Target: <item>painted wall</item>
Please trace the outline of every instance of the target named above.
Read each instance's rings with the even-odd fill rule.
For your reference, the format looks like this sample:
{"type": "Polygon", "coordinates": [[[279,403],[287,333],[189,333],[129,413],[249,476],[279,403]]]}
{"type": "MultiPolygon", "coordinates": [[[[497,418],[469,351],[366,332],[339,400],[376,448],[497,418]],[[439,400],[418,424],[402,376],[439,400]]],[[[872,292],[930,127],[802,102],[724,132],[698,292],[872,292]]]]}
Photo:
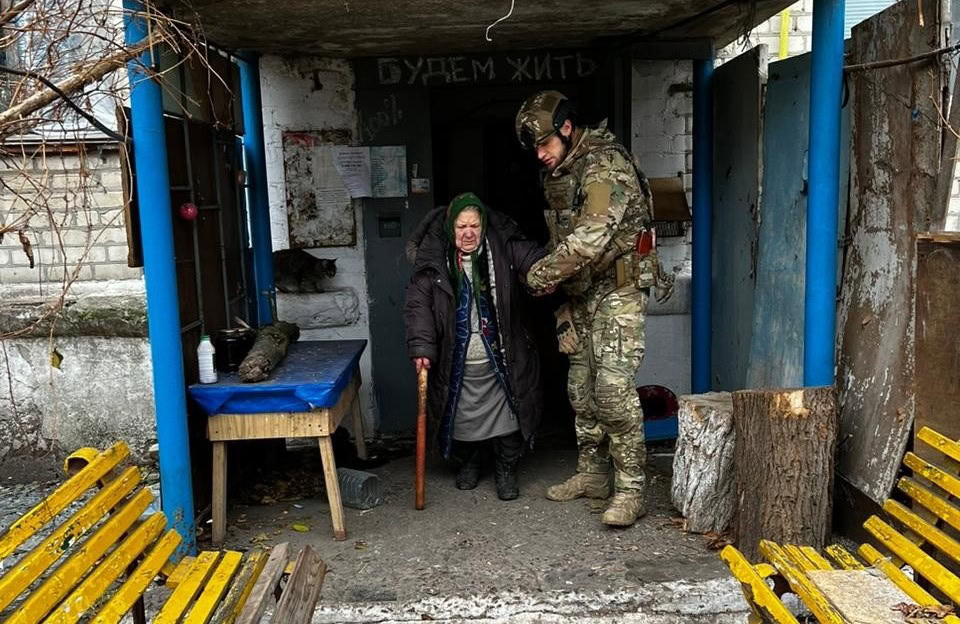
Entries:
{"type": "MultiPolygon", "coordinates": [[[[633,65],[632,88],[632,128],[628,144],[647,177],[669,177],[682,175],[689,202],[692,177],[692,64],[688,61],[635,61],[633,65]]],[[[666,270],[677,272],[675,292],[665,306],[650,301],[646,326],[646,355],[636,378],[637,385],[656,384],[666,386],[678,395],[690,392],[691,319],[690,315],[691,239],[689,231],[685,237],[659,238],[658,245],[661,260],[666,270]]]]}
{"type": "MultiPolygon", "coordinates": [[[[355,100],[354,75],[348,61],[326,58],[263,56],[260,63],[267,175],[273,245],[275,250],[288,248],[290,236],[287,216],[283,145],[283,132],[330,132],[349,131],[353,137],[358,137],[359,124],[355,100]]],[[[369,339],[369,314],[366,267],[364,258],[363,201],[353,200],[357,227],[356,244],[351,246],[318,248],[309,251],[317,257],[337,259],[337,275],[328,282],[331,289],[353,289],[358,313],[348,316],[357,320],[353,325],[308,329],[302,332],[302,339],[369,339]]],[[[361,360],[361,372],[364,382],[361,390],[366,432],[371,434],[378,421],[374,398],[369,344],[361,360]]],[[[277,299],[280,319],[297,317],[304,304],[296,300],[310,295],[281,296],[277,299]]]]}

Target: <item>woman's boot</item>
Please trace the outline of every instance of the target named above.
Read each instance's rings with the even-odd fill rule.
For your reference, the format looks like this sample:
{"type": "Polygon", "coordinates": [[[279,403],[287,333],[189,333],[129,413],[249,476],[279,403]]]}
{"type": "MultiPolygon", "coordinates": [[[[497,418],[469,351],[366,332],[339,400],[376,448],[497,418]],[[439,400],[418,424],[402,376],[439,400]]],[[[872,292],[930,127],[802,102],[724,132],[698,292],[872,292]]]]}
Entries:
{"type": "Polygon", "coordinates": [[[522,434],[518,431],[511,434],[497,437],[492,440],[493,444],[495,461],[495,481],[498,498],[502,500],[515,500],[519,495],[517,468],[522,453],[524,440],[522,434]]]}
{"type": "Polygon", "coordinates": [[[471,490],[476,488],[479,481],[481,469],[481,447],[479,443],[457,441],[454,447],[454,457],[459,467],[456,476],[456,487],[461,490],[471,490]]]}

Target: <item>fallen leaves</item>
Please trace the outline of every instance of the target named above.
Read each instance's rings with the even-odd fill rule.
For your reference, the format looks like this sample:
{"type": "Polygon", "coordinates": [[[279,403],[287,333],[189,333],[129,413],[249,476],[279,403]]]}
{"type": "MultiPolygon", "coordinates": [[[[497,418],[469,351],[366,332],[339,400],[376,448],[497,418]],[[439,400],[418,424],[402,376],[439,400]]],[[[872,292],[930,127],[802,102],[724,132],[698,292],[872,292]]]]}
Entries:
{"type": "Polygon", "coordinates": [[[307,525],[302,523],[295,523],[290,525],[292,530],[299,532],[309,532],[311,528],[307,525]]]}
{"type": "Polygon", "coordinates": [[[707,539],[706,548],[712,551],[717,551],[721,550],[728,545],[732,545],[733,541],[731,533],[729,529],[722,532],[710,531],[702,533],[697,531],[690,530],[686,518],[682,517],[673,517],[663,526],[672,527],[685,533],[704,536],[707,539]]]}
{"type": "Polygon", "coordinates": [[[914,620],[937,619],[944,619],[946,616],[954,614],[954,607],[951,605],[923,606],[909,603],[898,603],[890,609],[902,613],[906,621],[910,622],[914,620]]]}
{"type": "Polygon", "coordinates": [[[63,355],[55,348],[51,351],[50,356],[51,366],[60,370],[63,359],[63,355]]]}

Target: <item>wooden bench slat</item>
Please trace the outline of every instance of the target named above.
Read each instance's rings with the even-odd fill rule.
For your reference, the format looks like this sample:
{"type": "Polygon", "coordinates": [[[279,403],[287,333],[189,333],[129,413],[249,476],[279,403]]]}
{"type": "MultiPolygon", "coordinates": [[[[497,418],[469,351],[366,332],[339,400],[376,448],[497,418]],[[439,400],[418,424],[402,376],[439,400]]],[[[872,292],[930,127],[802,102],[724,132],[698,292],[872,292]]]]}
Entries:
{"type": "Polygon", "coordinates": [[[960,444],[926,426],[916,433],[916,438],[924,442],[933,448],[940,451],[950,458],[956,461],[960,461],[960,444]]]}
{"type": "Polygon", "coordinates": [[[289,543],[282,543],[273,547],[265,566],[254,585],[247,601],[239,615],[236,624],[258,624],[267,606],[267,602],[272,595],[284,571],[288,559],[289,543]]]}
{"type": "MultiPolygon", "coordinates": [[[[889,579],[909,596],[913,601],[922,606],[941,606],[940,602],[903,573],[897,566],[870,544],[862,544],[857,552],[871,565],[885,574],[889,579]]],[[[945,624],[960,624],[960,617],[949,615],[944,618],[945,624]]]]}
{"type": "Polygon", "coordinates": [[[279,601],[272,621],[288,624],[309,624],[317,601],[319,597],[326,571],[326,567],[319,554],[314,552],[310,546],[304,546],[298,555],[294,570],[290,576],[279,601]]]}
{"type": "Polygon", "coordinates": [[[780,601],[766,583],[763,576],[746,559],[737,549],[731,546],[726,546],[721,552],[721,557],[727,564],[735,578],[739,581],[746,600],[748,604],[757,616],[767,618],[781,624],[798,624],[798,620],[793,615],[780,601]]]}
{"type": "Polygon", "coordinates": [[[903,524],[912,531],[922,537],[928,542],[955,561],[960,562],[960,543],[924,520],[898,502],[888,499],[883,506],[884,511],[903,524]]]}
{"type": "Polygon", "coordinates": [[[21,517],[8,528],[0,538],[0,560],[8,557],[19,546],[69,505],[81,496],[130,453],[126,443],[119,442],[98,455],[89,465],[61,485],[41,502],[21,517]]]}
{"type": "Polygon", "coordinates": [[[898,482],[898,489],[956,529],[960,530],[960,509],[945,500],[913,479],[904,476],[898,482]]]}
{"type": "Polygon", "coordinates": [[[149,585],[156,577],[159,571],[174,552],[182,540],[181,535],[175,530],[168,530],[155,545],[136,569],[119,588],[91,622],[93,624],[117,624],[143,594],[149,585]]]}
{"type": "Polygon", "coordinates": [[[927,479],[953,496],[960,496],[960,479],[945,472],[936,466],[922,459],[910,451],[905,456],[903,464],[921,476],[927,479]]]}
{"type": "MultiPolygon", "coordinates": [[[[193,600],[207,581],[221,554],[217,551],[203,551],[196,557],[185,557],[184,560],[190,559],[189,565],[184,567],[184,571],[171,594],[154,620],[154,624],[175,624],[190,605],[193,600]]],[[[168,580],[168,587],[170,579],[175,578],[171,576],[168,580]]]]}
{"type": "Polygon", "coordinates": [[[845,620],[816,586],[803,574],[802,570],[796,567],[784,551],[776,544],[767,540],[761,540],[759,546],[760,551],[777,569],[785,579],[792,589],[803,601],[822,624],[844,624],[845,620]]]}
{"type": "MultiPolygon", "coordinates": [[[[148,490],[141,490],[128,503],[112,516],[73,554],[56,569],[38,588],[34,590],[20,607],[4,624],[34,624],[41,621],[57,604],[66,595],[77,585],[96,563],[138,519],[154,498],[148,490]]],[[[20,565],[15,571],[31,570],[30,576],[39,575],[42,570],[31,568],[27,565],[20,565]]],[[[23,578],[23,582],[32,582],[34,578],[23,578]]],[[[118,480],[107,487],[112,487],[118,480]]],[[[20,576],[27,577],[26,572],[20,576]]]]}
{"type": "Polygon", "coordinates": [[[168,562],[160,572],[167,577],[163,584],[170,589],[175,589],[193,569],[197,558],[186,554],[175,566],[172,562],[168,562]]]}
{"type": "Polygon", "coordinates": [[[865,528],[885,547],[909,564],[915,571],[941,590],[954,602],[960,602],[960,580],[944,566],[925,553],[921,549],[876,516],[872,516],[863,524],[865,528]]]}
{"type": "Polygon", "coordinates": [[[829,561],[813,548],[808,546],[799,546],[801,551],[819,570],[828,571],[833,569],[833,568],[829,561]]]}
{"type": "MultiPolygon", "coordinates": [[[[140,483],[139,470],[132,466],[123,475],[101,491],[22,559],[19,563],[0,579],[0,609],[5,608],[13,602],[19,594],[38,578],[54,563],[58,560],[93,526],[140,483]]],[[[64,580],[71,578],[71,573],[84,574],[90,566],[75,570],[71,568],[64,571],[59,577],[64,580]]],[[[146,501],[138,499],[144,510],[152,497],[148,491],[146,501]]]]}
{"type": "Polygon", "coordinates": [[[156,540],[165,528],[166,519],[162,511],[153,514],[135,530],[105,558],[102,562],[56,609],[44,622],[48,624],[71,624],[78,621],[97,601],[110,586],[143,551],[156,540]]]}
{"type": "Polygon", "coordinates": [[[239,615],[267,561],[267,552],[262,549],[258,549],[247,555],[246,561],[234,580],[226,596],[220,603],[211,620],[211,624],[233,624],[239,615]]]}
{"type": "Polygon", "coordinates": [[[234,574],[239,567],[242,559],[242,554],[235,551],[226,551],[216,569],[200,595],[184,620],[184,624],[207,624],[217,605],[224,594],[234,574]]]}
{"type": "Polygon", "coordinates": [[[826,552],[841,569],[850,570],[862,570],[866,568],[849,552],[843,547],[837,544],[826,546],[826,552]]]}

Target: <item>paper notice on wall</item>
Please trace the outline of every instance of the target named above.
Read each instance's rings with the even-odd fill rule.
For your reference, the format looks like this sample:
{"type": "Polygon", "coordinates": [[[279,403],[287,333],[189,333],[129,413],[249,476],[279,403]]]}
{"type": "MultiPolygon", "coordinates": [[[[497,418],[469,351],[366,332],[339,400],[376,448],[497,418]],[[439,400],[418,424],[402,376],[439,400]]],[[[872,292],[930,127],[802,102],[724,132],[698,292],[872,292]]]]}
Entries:
{"type": "Polygon", "coordinates": [[[370,159],[372,190],[373,197],[407,197],[407,187],[406,152],[405,146],[375,146],[370,148],[370,159]]]}
{"type": "Polygon", "coordinates": [[[369,147],[333,146],[332,151],[333,158],[336,169],[343,183],[352,198],[372,196],[371,175],[371,156],[369,147]]]}

